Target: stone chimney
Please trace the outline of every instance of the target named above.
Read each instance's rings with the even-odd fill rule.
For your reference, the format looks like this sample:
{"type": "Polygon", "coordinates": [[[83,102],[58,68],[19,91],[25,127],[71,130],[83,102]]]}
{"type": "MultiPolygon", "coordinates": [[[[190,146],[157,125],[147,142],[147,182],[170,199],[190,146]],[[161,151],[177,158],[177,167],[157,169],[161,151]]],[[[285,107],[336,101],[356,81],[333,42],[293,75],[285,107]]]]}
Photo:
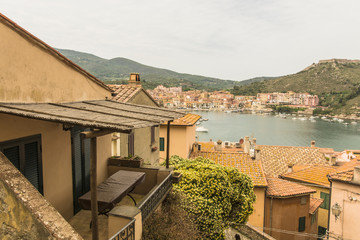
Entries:
{"type": "Polygon", "coordinates": [[[294,164],[290,163],[292,164],[288,164],[288,168],[287,173],[292,173],[293,172],[293,168],[294,164]]]}
{"type": "Polygon", "coordinates": [[[140,78],[140,74],[138,73],[131,73],[130,76],[129,80],[128,85],[134,86],[139,85],[141,85],[140,78]]]}
{"type": "Polygon", "coordinates": [[[199,145],[196,141],[193,145],[193,149],[192,147],[193,153],[197,153],[199,150],[199,145]]]}
{"type": "Polygon", "coordinates": [[[218,140],[216,145],[215,148],[216,151],[222,151],[222,141],[220,140],[218,140]]]}
{"type": "Polygon", "coordinates": [[[355,166],[354,169],[353,182],[359,184],[360,184],[360,166],[355,166]]]}
{"type": "Polygon", "coordinates": [[[245,136],[244,141],[244,153],[249,153],[250,149],[250,141],[248,136],[245,136]]]}
{"type": "Polygon", "coordinates": [[[260,149],[261,148],[257,147],[255,149],[255,160],[260,160],[261,156],[260,153],[260,149]]]}
{"type": "Polygon", "coordinates": [[[312,140],[311,143],[311,147],[315,147],[315,140],[312,140]]]}

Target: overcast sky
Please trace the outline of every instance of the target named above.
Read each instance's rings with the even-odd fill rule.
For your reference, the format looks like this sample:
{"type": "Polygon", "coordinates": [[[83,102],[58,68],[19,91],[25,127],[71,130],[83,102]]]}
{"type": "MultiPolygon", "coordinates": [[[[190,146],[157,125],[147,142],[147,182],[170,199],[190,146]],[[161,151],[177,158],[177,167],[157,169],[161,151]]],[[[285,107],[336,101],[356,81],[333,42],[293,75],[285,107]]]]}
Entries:
{"type": "Polygon", "coordinates": [[[0,0],[0,12],[8,17],[33,34],[53,47],[69,49],[91,53],[104,58],[124,57],[148,65],[173,70],[179,72],[236,80],[242,80],[262,76],[278,76],[295,73],[321,59],[337,58],[360,59],[360,0],[354,0],[190,0],[85,0],[0,0]]]}

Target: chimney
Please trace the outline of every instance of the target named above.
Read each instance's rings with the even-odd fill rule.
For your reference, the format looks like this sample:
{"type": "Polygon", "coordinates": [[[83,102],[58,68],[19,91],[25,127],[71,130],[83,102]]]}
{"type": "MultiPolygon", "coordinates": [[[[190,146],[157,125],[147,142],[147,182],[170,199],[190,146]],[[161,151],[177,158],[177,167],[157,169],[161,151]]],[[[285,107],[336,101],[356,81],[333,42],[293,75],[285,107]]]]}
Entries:
{"type": "Polygon", "coordinates": [[[199,145],[196,141],[193,145],[193,150],[192,148],[193,152],[193,153],[197,153],[199,150],[199,145]]]}
{"type": "Polygon", "coordinates": [[[139,85],[141,85],[140,78],[140,74],[138,73],[131,73],[130,76],[129,80],[128,85],[134,86],[139,85]]]}
{"type": "Polygon", "coordinates": [[[290,163],[292,164],[288,164],[288,168],[287,173],[292,173],[293,172],[293,168],[294,164],[290,163]]]}
{"type": "Polygon", "coordinates": [[[315,147],[315,140],[312,140],[311,143],[311,147],[315,147]]]}
{"type": "Polygon", "coordinates": [[[253,148],[256,149],[256,138],[253,138],[252,140],[253,148]]]}
{"type": "Polygon", "coordinates": [[[216,151],[222,151],[222,141],[220,140],[218,140],[216,145],[215,148],[216,151]]]}
{"type": "Polygon", "coordinates": [[[261,148],[257,147],[255,149],[255,160],[260,160],[260,155],[261,157],[260,153],[260,149],[261,148]]]}
{"type": "Polygon", "coordinates": [[[360,184],[360,166],[355,166],[354,169],[353,182],[359,184],[360,184]]]}
{"type": "Polygon", "coordinates": [[[244,153],[249,153],[250,149],[250,144],[249,137],[247,136],[245,136],[244,145],[244,153]]]}

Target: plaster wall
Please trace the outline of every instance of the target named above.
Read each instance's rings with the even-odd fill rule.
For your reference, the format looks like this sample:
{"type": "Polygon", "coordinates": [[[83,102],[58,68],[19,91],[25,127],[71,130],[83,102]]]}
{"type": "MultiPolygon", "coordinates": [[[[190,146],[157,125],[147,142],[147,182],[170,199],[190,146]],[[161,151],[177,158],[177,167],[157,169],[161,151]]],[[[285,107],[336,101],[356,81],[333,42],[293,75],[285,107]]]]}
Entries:
{"type": "Polygon", "coordinates": [[[254,211],[253,212],[249,217],[248,223],[256,227],[263,227],[264,225],[264,215],[265,195],[265,187],[259,188],[261,187],[255,187],[254,190],[254,192],[256,196],[256,200],[253,206],[254,207],[254,211]]]}
{"type": "MultiPolygon", "coordinates": [[[[67,220],[73,216],[73,197],[72,174],[71,136],[70,131],[64,131],[61,124],[50,122],[25,118],[4,114],[0,114],[0,142],[7,141],[34,135],[41,134],[43,184],[44,196],[60,213],[67,220]]],[[[107,160],[111,155],[111,134],[98,138],[97,147],[98,169],[98,183],[100,183],[108,177],[107,172],[107,160]]]]}
{"type": "MultiPolygon", "coordinates": [[[[289,234],[276,231],[276,229],[298,232],[299,222],[299,217],[305,217],[305,231],[300,233],[308,233],[317,234],[317,230],[311,225],[311,218],[309,212],[309,199],[310,195],[306,195],[306,204],[300,204],[301,200],[301,196],[297,197],[287,198],[272,198],[272,212],[270,217],[271,201],[270,197],[266,197],[265,206],[265,227],[271,229],[264,232],[279,240],[294,240],[317,239],[299,235],[289,234]]],[[[316,226],[316,222],[312,224],[316,226]]]]}
{"type": "MultiPolygon", "coordinates": [[[[184,126],[178,126],[170,125],[170,151],[169,156],[171,157],[173,155],[177,155],[184,158],[188,158],[189,156],[189,151],[191,147],[192,141],[195,142],[195,130],[194,128],[194,133],[192,133],[191,129],[187,129],[190,127],[184,126]]],[[[160,157],[163,162],[166,158],[167,140],[167,125],[161,125],[160,128],[160,137],[164,137],[164,151],[160,151],[160,157]]]]}
{"type": "Polygon", "coordinates": [[[360,235],[360,230],[359,225],[360,219],[359,215],[360,211],[360,186],[339,182],[333,181],[332,186],[332,190],[330,208],[337,203],[340,207],[341,211],[340,215],[336,220],[334,215],[330,212],[330,219],[329,232],[338,236],[340,236],[344,239],[358,239],[360,235]]]}
{"type": "MultiPolygon", "coordinates": [[[[318,212],[318,226],[325,227],[323,228],[328,228],[328,215],[329,211],[326,209],[322,209],[324,208],[319,207],[318,212]]],[[[328,193],[329,195],[330,190],[326,188],[324,188],[309,186],[317,191],[313,195],[313,197],[320,198],[321,195],[320,192],[328,193]]]]}
{"type": "Polygon", "coordinates": [[[105,99],[105,97],[111,97],[110,91],[102,87],[84,75],[52,55],[29,40],[25,38],[10,28],[0,21],[0,70],[0,102],[64,102],[88,100],[96,100],[105,99]]]}
{"type": "Polygon", "coordinates": [[[134,104],[146,105],[149,106],[158,107],[152,99],[150,99],[148,95],[145,92],[141,91],[140,91],[128,102],[130,102],[134,104]]]}

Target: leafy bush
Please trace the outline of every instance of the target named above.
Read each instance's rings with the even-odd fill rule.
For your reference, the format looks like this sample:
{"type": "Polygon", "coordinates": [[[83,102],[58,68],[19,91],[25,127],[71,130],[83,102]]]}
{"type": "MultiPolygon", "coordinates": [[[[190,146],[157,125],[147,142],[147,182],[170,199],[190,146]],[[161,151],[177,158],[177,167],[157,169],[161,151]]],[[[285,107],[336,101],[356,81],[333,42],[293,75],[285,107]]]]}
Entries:
{"type": "Polygon", "coordinates": [[[170,160],[170,164],[174,166],[176,171],[182,173],[183,177],[179,183],[174,185],[174,190],[183,193],[189,204],[183,204],[182,208],[196,217],[195,221],[204,239],[224,239],[224,230],[232,223],[245,223],[250,215],[253,211],[253,203],[255,200],[255,195],[253,191],[253,185],[251,180],[247,175],[240,173],[237,169],[223,166],[215,163],[214,161],[200,157],[193,159],[184,159],[174,155],[170,160]]]}

